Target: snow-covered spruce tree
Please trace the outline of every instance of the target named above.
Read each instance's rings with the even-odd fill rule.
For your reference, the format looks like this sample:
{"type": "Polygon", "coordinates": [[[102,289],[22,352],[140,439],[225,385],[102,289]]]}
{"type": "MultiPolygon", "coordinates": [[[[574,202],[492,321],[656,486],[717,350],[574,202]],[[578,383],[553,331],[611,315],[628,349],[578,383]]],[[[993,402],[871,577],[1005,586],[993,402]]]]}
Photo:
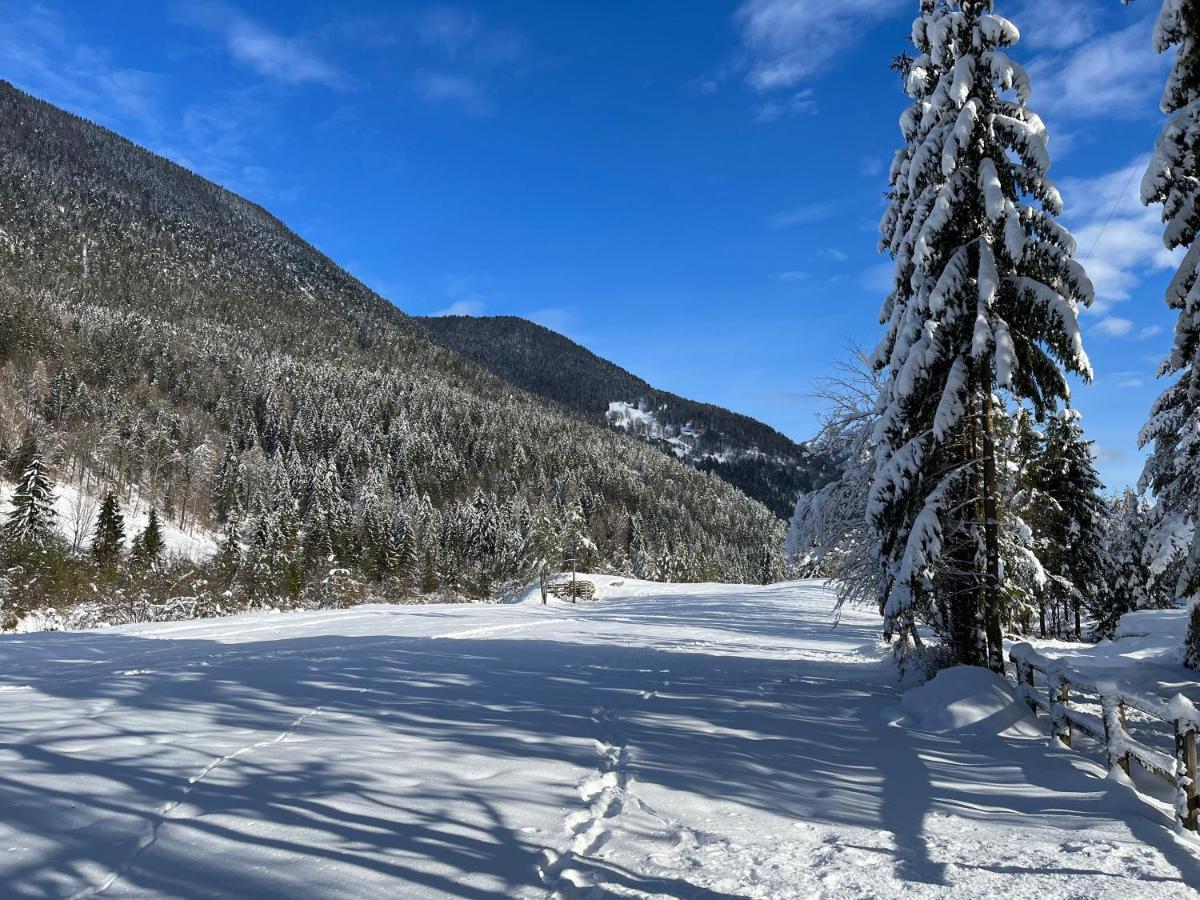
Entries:
{"type": "Polygon", "coordinates": [[[866,516],[877,537],[885,590],[880,605],[889,622],[914,612],[937,626],[958,662],[1003,668],[1001,527],[996,443],[998,391],[1043,413],[1070,395],[1064,370],[1091,377],[1077,322],[1078,303],[1090,303],[1094,291],[1074,255],[1076,242],[1056,220],[1062,200],[1047,176],[1049,162],[1044,124],[1026,107],[1031,91],[1027,73],[1003,52],[1020,38],[1016,26],[994,14],[992,0],[923,1],[911,34],[918,53],[908,70],[907,89],[914,102],[900,120],[905,142],[891,169],[892,202],[882,224],[882,245],[896,260],[896,280],[881,317],[888,329],[873,359],[887,374],[873,437],[875,470],[866,516]]]}
{"type": "Polygon", "coordinates": [[[1200,515],[1200,242],[1196,241],[1200,225],[1200,5],[1190,0],[1165,0],[1155,31],[1156,50],[1164,53],[1176,47],[1175,61],[1161,103],[1162,111],[1171,117],[1157,143],[1156,151],[1142,184],[1142,199],[1145,204],[1162,203],[1165,228],[1164,243],[1169,249],[1187,248],[1186,256],[1167,292],[1167,304],[1178,312],[1175,343],[1159,374],[1175,379],[1156,402],[1141,436],[1142,445],[1154,444],[1143,477],[1143,487],[1152,489],[1163,510],[1160,526],[1152,541],[1160,547],[1182,542],[1187,548],[1175,593],[1193,601],[1185,662],[1193,668],[1200,668],[1200,536],[1196,533],[1200,515]]]}
{"type": "Polygon", "coordinates": [[[1053,503],[1042,531],[1045,547],[1039,552],[1049,578],[1048,600],[1070,615],[1070,628],[1076,641],[1082,639],[1082,608],[1087,597],[1101,597],[1107,588],[1105,583],[1106,563],[1104,548],[1107,508],[1101,493],[1103,486],[1095,467],[1091,443],[1084,438],[1079,415],[1074,409],[1066,409],[1047,420],[1038,468],[1041,492],[1053,503]]]}
{"type": "Polygon", "coordinates": [[[56,519],[54,485],[41,451],[35,449],[18,481],[11,501],[12,507],[4,527],[4,536],[17,553],[26,553],[42,551],[52,540],[56,519]]]}
{"type": "Polygon", "coordinates": [[[1157,511],[1131,489],[1127,488],[1122,494],[1112,500],[1108,514],[1104,547],[1106,589],[1088,596],[1089,610],[1095,622],[1095,633],[1102,637],[1112,637],[1122,615],[1135,610],[1162,607],[1171,603],[1172,593],[1164,590],[1160,580],[1156,579],[1150,565],[1151,555],[1146,551],[1154,529],[1157,511]]]}

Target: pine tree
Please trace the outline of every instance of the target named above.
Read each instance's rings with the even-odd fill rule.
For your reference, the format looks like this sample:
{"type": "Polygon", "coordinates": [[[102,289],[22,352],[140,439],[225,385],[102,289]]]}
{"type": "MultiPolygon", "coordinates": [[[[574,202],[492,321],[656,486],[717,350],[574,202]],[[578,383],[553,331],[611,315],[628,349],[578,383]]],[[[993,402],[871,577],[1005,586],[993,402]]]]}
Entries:
{"type": "Polygon", "coordinates": [[[1042,562],[1051,576],[1051,598],[1060,603],[1071,612],[1073,634],[1076,640],[1082,640],[1082,608],[1088,597],[1101,597],[1107,588],[1105,582],[1106,562],[1104,553],[1106,505],[1101,494],[1103,487],[1095,467],[1091,442],[1084,439],[1078,413],[1069,409],[1048,419],[1040,462],[1041,490],[1053,503],[1053,509],[1044,525],[1045,549],[1041,551],[1042,562]]]}
{"type": "Polygon", "coordinates": [[[131,557],[134,564],[138,569],[144,572],[156,571],[160,566],[166,547],[156,510],[151,507],[146,528],[135,540],[131,553],[131,557]]]}
{"type": "MultiPolygon", "coordinates": [[[[1193,2],[1166,0],[1155,31],[1156,48],[1161,54],[1176,48],[1176,56],[1161,103],[1162,111],[1171,117],[1158,140],[1156,150],[1141,187],[1144,204],[1162,203],[1165,226],[1164,244],[1168,249],[1187,248],[1184,259],[1167,292],[1167,304],[1178,313],[1174,345],[1159,374],[1175,379],[1155,403],[1141,437],[1142,445],[1154,444],[1143,477],[1143,487],[1152,489],[1163,508],[1160,527],[1153,539],[1159,548],[1191,538],[1174,592],[1200,605],[1200,458],[1200,241],[1196,241],[1200,225],[1200,8],[1193,2]]],[[[1187,665],[1200,670],[1200,610],[1194,609],[1190,619],[1187,665]]]]}
{"type": "Polygon", "coordinates": [[[1070,396],[1063,369],[1090,378],[1077,320],[1078,304],[1092,301],[1092,286],[1074,257],[1075,241],[1056,220],[1062,202],[1048,175],[1047,133],[1040,119],[1026,107],[1032,89],[1026,72],[1003,52],[1020,38],[1016,26],[992,13],[992,0],[924,1],[912,32],[918,55],[910,64],[906,87],[914,102],[900,122],[907,145],[898,153],[891,172],[892,202],[882,225],[883,245],[896,260],[896,280],[881,317],[888,330],[872,360],[888,372],[873,436],[876,466],[866,515],[878,541],[883,584],[882,610],[889,621],[917,612],[939,625],[959,662],[1004,668],[1001,625],[1003,616],[1002,515],[997,439],[1005,409],[996,391],[1042,412],[1070,396]]]}
{"type": "Polygon", "coordinates": [[[119,564],[125,541],[124,518],[115,494],[111,490],[105,493],[97,518],[91,550],[97,566],[102,572],[110,574],[114,572],[119,564]]]}
{"type": "Polygon", "coordinates": [[[53,538],[56,519],[54,485],[42,455],[35,445],[32,455],[19,479],[11,501],[12,507],[4,528],[4,537],[22,551],[29,552],[44,550],[53,538]]]}

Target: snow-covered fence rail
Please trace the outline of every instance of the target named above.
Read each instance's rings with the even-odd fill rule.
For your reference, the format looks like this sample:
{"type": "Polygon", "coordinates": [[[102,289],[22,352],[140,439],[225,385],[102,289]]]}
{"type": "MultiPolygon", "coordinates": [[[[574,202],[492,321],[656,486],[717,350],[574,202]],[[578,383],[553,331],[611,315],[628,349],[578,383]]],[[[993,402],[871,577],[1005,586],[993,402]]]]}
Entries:
{"type": "Polygon", "coordinates": [[[1129,775],[1131,761],[1163,778],[1175,787],[1177,816],[1183,827],[1193,831],[1200,830],[1200,784],[1197,777],[1197,736],[1200,731],[1200,710],[1184,696],[1177,695],[1169,701],[1121,689],[1114,683],[1096,681],[1069,667],[1062,661],[1041,655],[1028,643],[1012,646],[1009,656],[1015,667],[1018,694],[1036,715],[1040,711],[1046,712],[1050,720],[1052,736],[1071,748],[1075,730],[1085,734],[1104,745],[1110,767],[1119,766],[1129,775]],[[1174,733],[1174,755],[1157,750],[1134,738],[1128,728],[1127,713],[1132,709],[1145,718],[1172,726],[1174,733]],[[1072,706],[1072,691],[1096,696],[1101,712],[1099,716],[1072,706]],[[1035,684],[1035,672],[1044,675],[1043,695],[1035,684]]]}

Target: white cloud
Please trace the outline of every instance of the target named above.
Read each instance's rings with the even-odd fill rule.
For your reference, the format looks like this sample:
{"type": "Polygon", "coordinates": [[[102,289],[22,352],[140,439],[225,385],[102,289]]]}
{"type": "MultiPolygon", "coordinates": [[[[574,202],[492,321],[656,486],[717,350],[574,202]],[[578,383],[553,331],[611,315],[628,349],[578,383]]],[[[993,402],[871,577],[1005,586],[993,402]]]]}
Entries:
{"type": "Polygon", "coordinates": [[[1128,335],[1133,330],[1133,322],[1130,320],[1113,316],[1108,316],[1098,322],[1094,327],[1094,331],[1103,335],[1113,337],[1120,337],[1128,335]]]}
{"type": "Polygon", "coordinates": [[[1161,326],[1155,325],[1142,328],[1139,333],[1138,338],[1141,340],[1149,339],[1156,336],[1162,332],[1161,326]]]}
{"type": "Polygon", "coordinates": [[[493,115],[494,107],[483,85],[472,77],[455,73],[435,72],[422,69],[417,71],[413,79],[414,88],[419,98],[432,105],[448,105],[456,107],[468,115],[479,117],[493,115]]]}
{"type": "Polygon", "coordinates": [[[799,270],[792,270],[779,273],[776,277],[780,281],[786,283],[793,283],[805,280],[808,276],[807,273],[799,270]]]}
{"type": "Polygon", "coordinates": [[[1092,311],[1099,314],[1107,314],[1116,303],[1129,299],[1133,290],[1145,276],[1151,273],[1176,268],[1177,258],[1162,245],[1163,228],[1158,207],[1145,207],[1141,204],[1139,186],[1147,161],[1143,158],[1128,166],[1095,178],[1085,179],[1064,179],[1060,185],[1065,204],[1066,219],[1078,241],[1078,257],[1085,266],[1096,288],[1097,298],[1092,311]]]}
{"type": "Polygon", "coordinates": [[[789,97],[782,99],[773,99],[767,100],[758,105],[755,111],[755,120],[761,123],[772,123],[786,116],[813,114],[817,112],[818,108],[814,89],[806,88],[793,94],[789,97]]]}
{"type": "Polygon", "coordinates": [[[476,11],[452,6],[438,6],[427,10],[417,18],[416,35],[425,45],[437,49],[451,62],[463,59],[485,66],[496,66],[516,60],[525,51],[525,41],[519,33],[511,29],[488,27],[476,11]]]}
{"type": "Polygon", "coordinates": [[[1060,52],[1045,52],[1033,58],[1027,65],[1034,87],[1032,107],[1041,114],[1069,120],[1099,118],[1128,120],[1155,116],[1168,64],[1167,56],[1154,53],[1151,37],[1152,19],[1148,17],[1122,30],[1096,36],[1073,48],[1060,52]]]}
{"type": "Polygon", "coordinates": [[[427,11],[419,17],[416,27],[417,34],[425,44],[439,48],[451,59],[456,58],[461,50],[478,34],[482,24],[479,15],[473,11],[459,9],[452,7],[437,7],[427,11]]]}
{"type": "Polygon", "coordinates": [[[290,84],[312,83],[332,87],[344,87],[348,81],[345,75],[335,66],[324,59],[301,38],[283,35],[269,29],[233,6],[217,1],[179,3],[175,9],[180,20],[219,35],[232,58],[268,78],[290,84]]]}
{"type": "Polygon", "coordinates": [[[486,308],[486,304],[481,298],[473,297],[456,301],[445,308],[430,314],[434,316],[481,316],[486,308]]]}
{"type": "Polygon", "coordinates": [[[788,88],[818,73],[848,47],[864,35],[866,26],[908,9],[911,4],[901,0],[758,0],[745,0],[734,15],[741,33],[748,83],[758,91],[788,88]]]}
{"type": "Polygon", "coordinates": [[[777,213],[769,217],[768,222],[772,228],[783,228],[814,223],[826,220],[833,216],[837,208],[831,203],[812,203],[777,213]]]}
{"type": "Polygon", "coordinates": [[[1009,18],[1019,26],[1022,36],[1022,45],[1035,48],[1062,49],[1073,47],[1092,36],[1099,29],[1102,12],[1101,5],[1094,0],[1025,0],[1010,11],[1001,9],[1001,14],[1009,18]]]}
{"type": "Polygon", "coordinates": [[[848,254],[840,248],[830,248],[819,251],[818,256],[828,259],[838,263],[845,263],[849,258],[848,254]]]}
{"type": "Polygon", "coordinates": [[[858,172],[862,177],[871,179],[880,177],[884,172],[886,168],[884,162],[880,158],[872,156],[863,156],[858,162],[858,172]]]}
{"type": "Polygon", "coordinates": [[[105,50],[89,44],[68,28],[71,20],[48,6],[34,4],[21,8],[4,6],[0,23],[0,55],[4,60],[5,76],[19,87],[93,121],[127,131],[133,126],[142,140],[154,141],[165,128],[160,105],[161,78],[153,73],[117,65],[105,50]]]}

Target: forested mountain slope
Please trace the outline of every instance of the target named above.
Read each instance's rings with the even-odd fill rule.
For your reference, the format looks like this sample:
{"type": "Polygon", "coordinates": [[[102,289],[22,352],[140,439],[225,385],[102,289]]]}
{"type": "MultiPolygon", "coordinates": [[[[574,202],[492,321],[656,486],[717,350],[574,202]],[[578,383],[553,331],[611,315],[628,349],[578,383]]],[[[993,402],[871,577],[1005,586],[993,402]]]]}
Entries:
{"type": "MultiPolygon", "coordinates": [[[[657,578],[760,580],[771,576],[782,531],[772,513],[716,478],[676,462],[624,435],[547,405],[432,340],[425,331],[258,207],[114,134],[0,83],[0,451],[15,481],[35,444],[60,484],[71,479],[146,498],[174,522],[224,535],[207,583],[248,601],[310,593],[375,596],[443,588],[479,595],[545,561],[560,563],[564,527],[580,529],[598,548],[585,563],[657,578]]],[[[35,603],[37,594],[63,596],[89,577],[8,541],[6,564],[29,582],[10,593],[35,603]]]]}
{"type": "Polygon", "coordinates": [[[763,422],[714,405],[696,402],[652,387],[649,383],[560,334],[525,319],[510,316],[490,317],[445,316],[418,319],[449,347],[478,362],[505,379],[533,393],[632,434],[702,470],[711,471],[784,517],[790,516],[797,497],[828,480],[829,464],[763,422]]]}

